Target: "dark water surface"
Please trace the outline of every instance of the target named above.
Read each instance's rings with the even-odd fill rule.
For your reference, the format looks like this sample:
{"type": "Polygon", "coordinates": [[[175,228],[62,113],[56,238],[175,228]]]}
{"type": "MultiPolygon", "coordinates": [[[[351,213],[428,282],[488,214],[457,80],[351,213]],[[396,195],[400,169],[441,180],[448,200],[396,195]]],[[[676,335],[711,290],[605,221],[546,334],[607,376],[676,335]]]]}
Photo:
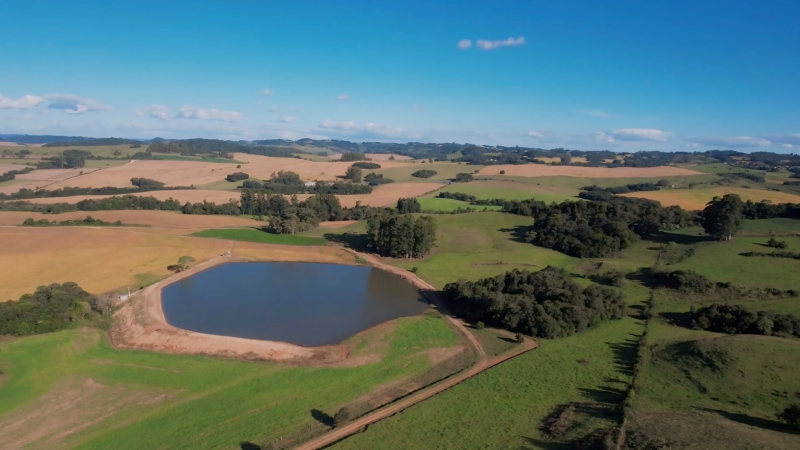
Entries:
{"type": "Polygon", "coordinates": [[[419,314],[428,307],[415,287],[398,276],[374,268],[366,267],[311,263],[245,262],[219,265],[169,285],[162,290],[162,305],[168,323],[178,328],[211,334],[287,342],[305,346],[314,346],[338,343],[358,332],[391,319],[419,314]]]}

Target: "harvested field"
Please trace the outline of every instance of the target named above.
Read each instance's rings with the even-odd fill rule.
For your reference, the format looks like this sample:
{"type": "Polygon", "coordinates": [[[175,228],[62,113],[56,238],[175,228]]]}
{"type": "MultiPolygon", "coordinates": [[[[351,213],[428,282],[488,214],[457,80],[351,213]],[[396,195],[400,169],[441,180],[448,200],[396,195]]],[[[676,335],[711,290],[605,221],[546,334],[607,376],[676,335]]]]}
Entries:
{"type": "MultiPolygon", "coordinates": [[[[64,169],[36,170],[26,174],[16,175],[14,183],[0,188],[0,193],[6,193],[8,194],[16,192],[23,188],[33,189],[47,187],[51,189],[55,189],[54,184],[73,178],[88,176],[99,169],[93,168],[82,168],[80,169],[64,169]]],[[[4,165],[3,172],[7,166],[4,165]]],[[[130,185],[130,179],[127,184],[130,185]]]]}
{"type": "Polygon", "coordinates": [[[127,286],[138,287],[137,275],[150,274],[165,276],[169,274],[167,266],[173,264],[183,255],[191,255],[199,261],[219,255],[230,249],[229,241],[157,234],[144,230],[112,228],[63,227],[30,228],[26,227],[0,227],[0,240],[3,250],[0,254],[0,267],[4,267],[0,280],[0,301],[15,300],[23,294],[34,291],[37,286],[72,281],[93,294],[99,294],[127,286]]]}
{"type": "Polygon", "coordinates": [[[501,171],[505,171],[505,175],[514,176],[539,177],[558,176],[564,176],[588,178],[629,178],[693,175],[699,175],[699,172],[679,167],[667,166],[643,168],[627,167],[614,168],[569,166],[551,166],[536,164],[528,164],[524,165],[499,165],[487,166],[480,171],[480,175],[498,175],[501,171]]]}
{"type": "Polygon", "coordinates": [[[393,154],[382,154],[368,153],[365,155],[373,161],[390,161],[389,157],[394,157],[394,160],[399,161],[404,161],[413,159],[412,157],[403,155],[393,154]]]}
{"type": "Polygon", "coordinates": [[[16,164],[10,164],[6,165],[4,163],[0,168],[0,175],[11,171],[24,169],[29,166],[27,166],[16,164]]]}
{"type": "MultiPolygon", "coordinates": [[[[272,173],[283,170],[297,172],[304,180],[334,180],[344,175],[351,162],[312,162],[307,160],[291,158],[275,158],[248,154],[234,153],[234,159],[245,163],[238,170],[234,164],[222,164],[200,161],[180,161],[158,160],[151,161],[137,160],[121,166],[112,167],[71,180],[53,185],[53,189],[67,186],[82,187],[103,187],[107,186],[122,187],[130,187],[130,179],[136,177],[150,178],[164,183],[169,186],[187,186],[208,184],[223,180],[228,174],[239,171],[247,172],[253,179],[268,179],[272,173]]],[[[383,163],[390,167],[407,165],[407,163],[391,161],[383,163]]]]}
{"type": "Polygon", "coordinates": [[[708,202],[716,196],[723,196],[727,194],[737,194],[745,201],[750,200],[757,202],[765,199],[777,203],[800,203],[800,196],[781,192],[733,187],[716,187],[700,189],[678,189],[642,192],[623,194],[625,196],[643,198],[659,201],[664,206],[679,206],[688,210],[702,210],[708,202]]]}
{"type": "Polygon", "coordinates": [[[0,211],[0,225],[11,226],[20,225],[27,217],[36,220],[54,220],[58,221],[83,219],[87,216],[111,222],[119,220],[125,224],[150,225],[151,227],[182,231],[189,234],[195,230],[214,228],[237,227],[259,227],[264,226],[263,222],[240,217],[217,215],[184,215],[179,212],[163,211],[122,210],[118,211],[78,211],[63,213],[56,215],[27,212],[7,211],[0,211]]]}
{"type": "MultiPolygon", "coordinates": [[[[376,187],[371,194],[347,195],[339,195],[342,206],[353,207],[359,200],[363,205],[376,206],[387,206],[396,203],[397,199],[403,197],[416,197],[440,188],[443,185],[436,183],[393,183],[376,187]]],[[[172,198],[182,203],[189,202],[193,203],[207,201],[219,204],[240,199],[240,192],[234,191],[204,190],[197,189],[191,190],[154,191],[132,195],[151,196],[161,200],[172,198]]],[[[59,203],[76,203],[82,200],[106,198],[111,196],[95,195],[86,195],[82,196],[30,199],[34,203],[46,204],[59,203]]],[[[301,200],[309,197],[308,194],[297,195],[301,200]]]]}

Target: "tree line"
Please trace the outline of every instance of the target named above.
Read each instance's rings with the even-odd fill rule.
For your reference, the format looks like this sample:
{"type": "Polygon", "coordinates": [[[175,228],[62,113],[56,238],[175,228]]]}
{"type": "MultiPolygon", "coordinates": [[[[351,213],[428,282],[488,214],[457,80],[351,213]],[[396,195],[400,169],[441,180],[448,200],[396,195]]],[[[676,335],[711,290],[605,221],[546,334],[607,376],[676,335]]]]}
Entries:
{"type": "Polygon", "coordinates": [[[711,305],[691,312],[693,328],[728,334],[751,334],[784,337],[800,337],[800,318],[792,314],[780,314],[773,311],[760,310],[756,311],[741,305],[715,304],[711,305]]]}
{"type": "Polygon", "coordinates": [[[574,282],[564,270],[550,266],[537,272],[514,270],[501,275],[472,282],[462,280],[445,285],[444,296],[454,313],[472,322],[479,322],[541,338],[553,338],[569,336],[595,326],[606,320],[619,319],[625,316],[627,310],[621,295],[617,290],[594,285],[584,288],[574,282]]]}
{"type": "Polygon", "coordinates": [[[345,195],[368,194],[374,189],[370,186],[348,182],[327,182],[321,181],[317,182],[312,186],[306,186],[298,174],[290,171],[279,171],[272,174],[270,179],[262,182],[254,180],[245,180],[241,186],[242,189],[257,190],[267,193],[278,194],[304,194],[306,193],[315,194],[319,193],[345,195]]]}
{"type": "Polygon", "coordinates": [[[132,225],[124,224],[120,221],[110,222],[99,219],[96,219],[88,215],[85,219],[79,219],[60,221],[50,221],[42,219],[38,220],[31,218],[27,218],[20,226],[39,227],[66,226],[141,226],[139,225],[132,225]]]}
{"type": "Polygon", "coordinates": [[[194,189],[194,186],[175,186],[167,187],[161,182],[155,180],[144,178],[131,178],[132,187],[125,188],[115,187],[85,188],[77,187],[68,187],[52,190],[41,189],[33,190],[24,188],[15,193],[10,194],[0,193],[0,201],[11,200],[23,200],[37,198],[43,198],[66,197],[82,195],[118,195],[163,190],[183,190],[194,189]]]}

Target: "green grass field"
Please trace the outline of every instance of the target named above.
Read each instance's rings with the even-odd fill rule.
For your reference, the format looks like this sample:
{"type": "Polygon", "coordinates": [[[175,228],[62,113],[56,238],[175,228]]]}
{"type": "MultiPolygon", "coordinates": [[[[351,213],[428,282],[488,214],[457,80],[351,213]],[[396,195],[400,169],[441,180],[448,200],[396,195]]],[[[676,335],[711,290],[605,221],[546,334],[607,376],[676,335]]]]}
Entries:
{"type": "MultiPolygon", "coordinates": [[[[36,406],[38,401],[47,400],[34,411],[55,409],[49,412],[53,419],[68,422],[59,411],[59,393],[64,394],[63,386],[85,386],[87,378],[93,380],[94,391],[80,393],[89,404],[80,403],[73,413],[90,423],[86,428],[72,435],[58,446],[87,449],[128,448],[234,448],[242,441],[269,442],[316,424],[311,412],[314,408],[332,416],[342,406],[388,382],[424,372],[430,365],[425,349],[456,346],[459,341],[445,321],[437,317],[420,316],[398,320],[396,330],[380,339],[388,346],[381,362],[346,368],[317,368],[235,361],[216,358],[117,350],[107,346],[95,330],[72,330],[3,342],[0,353],[0,365],[5,373],[0,390],[0,431],[3,421],[27,412],[26,405],[36,406]],[[110,414],[105,414],[99,403],[116,406],[110,414]]],[[[31,443],[33,448],[51,448],[46,433],[38,443],[31,443]]],[[[351,337],[354,348],[370,347],[359,342],[372,336],[351,337]]],[[[38,424],[31,422],[28,429],[34,431],[38,424]]]]}
{"type": "Polygon", "coordinates": [[[491,206],[471,205],[468,203],[458,200],[441,198],[427,198],[419,197],[417,199],[421,205],[422,211],[449,212],[461,209],[473,208],[479,210],[498,210],[502,208],[501,206],[491,206]]]}
{"type": "Polygon", "coordinates": [[[250,228],[246,229],[227,228],[225,229],[213,229],[205,230],[192,234],[192,236],[209,238],[226,239],[251,242],[274,244],[305,246],[326,245],[327,241],[321,238],[298,235],[275,234],[250,228]]]}
{"type": "Polygon", "coordinates": [[[458,173],[468,173],[472,174],[477,170],[481,169],[485,166],[460,164],[448,162],[423,163],[418,161],[405,167],[399,167],[386,169],[368,170],[363,171],[366,174],[372,172],[379,174],[384,174],[385,177],[392,179],[398,182],[442,182],[446,180],[454,179],[458,173]],[[428,178],[417,178],[410,175],[419,170],[433,170],[437,172],[435,176],[428,178]]]}
{"type": "Polygon", "coordinates": [[[594,429],[615,426],[618,415],[613,412],[613,403],[619,401],[629,379],[624,367],[634,353],[628,340],[642,332],[642,326],[631,318],[602,325],[585,333],[567,338],[541,342],[541,347],[480,374],[425,402],[369,427],[367,431],[353,436],[334,446],[338,449],[367,449],[392,447],[393,443],[409,449],[522,448],[560,448],[540,431],[543,420],[559,406],[571,402],[585,402],[590,413],[582,414],[578,425],[570,432],[569,437],[581,435],[594,429]]]}

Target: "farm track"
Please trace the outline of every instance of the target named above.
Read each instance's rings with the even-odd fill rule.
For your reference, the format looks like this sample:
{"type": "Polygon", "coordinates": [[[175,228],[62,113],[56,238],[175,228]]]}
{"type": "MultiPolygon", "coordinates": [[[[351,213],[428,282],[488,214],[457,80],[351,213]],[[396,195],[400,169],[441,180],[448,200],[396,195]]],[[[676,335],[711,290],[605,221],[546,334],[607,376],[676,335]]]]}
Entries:
{"type": "Polygon", "coordinates": [[[468,370],[423,389],[353,421],[344,426],[336,428],[327,433],[295,447],[296,450],[310,450],[323,448],[342,440],[372,424],[401,412],[406,409],[432,397],[490,368],[538,347],[538,343],[526,338],[523,345],[507,353],[494,357],[489,357],[477,339],[466,327],[462,321],[452,316],[441,301],[433,286],[411,273],[399,268],[387,264],[372,256],[347,249],[351,253],[369,262],[373,266],[397,274],[421,289],[431,302],[435,304],[437,308],[466,338],[476,350],[480,359],[468,370]]]}

